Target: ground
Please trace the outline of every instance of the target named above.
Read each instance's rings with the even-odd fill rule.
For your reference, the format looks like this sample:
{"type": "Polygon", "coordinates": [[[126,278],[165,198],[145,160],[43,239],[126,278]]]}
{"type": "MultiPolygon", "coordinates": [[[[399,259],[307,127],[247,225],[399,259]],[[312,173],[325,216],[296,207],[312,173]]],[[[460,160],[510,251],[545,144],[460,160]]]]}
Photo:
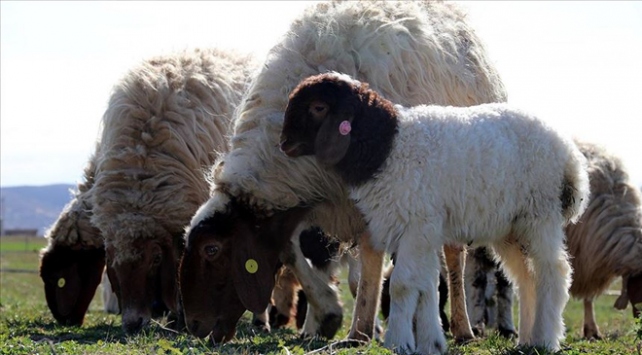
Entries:
{"type": "MultiPolygon", "coordinates": [[[[104,314],[98,291],[91,305],[83,327],[63,327],[56,324],[46,305],[42,282],[38,275],[38,250],[46,244],[43,238],[3,237],[0,241],[0,354],[120,354],[124,355],[147,354],[256,354],[286,354],[391,354],[376,341],[357,348],[343,348],[337,342],[346,336],[350,323],[352,300],[344,280],[343,285],[346,314],[341,332],[331,341],[300,339],[294,329],[277,330],[269,334],[258,333],[249,323],[250,315],[246,313],[239,327],[235,340],[222,346],[213,346],[206,341],[186,334],[177,334],[164,329],[162,319],[140,334],[128,337],[122,332],[120,316],[104,314]]],[[[581,301],[570,300],[564,314],[567,327],[567,337],[559,354],[642,354],[642,324],[636,324],[632,317],[630,307],[623,311],[616,310],[612,307],[616,295],[602,295],[595,304],[597,321],[606,339],[598,341],[586,341],[581,338],[583,309],[581,301]]],[[[449,341],[449,354],[545,354],[537,349],[519,349],[511,342],[492,334],[488,338],[463,345],[456,345],[449,341]]],[[[618,285],[613,285],[612,290],[618,290],[618,285]]]]}

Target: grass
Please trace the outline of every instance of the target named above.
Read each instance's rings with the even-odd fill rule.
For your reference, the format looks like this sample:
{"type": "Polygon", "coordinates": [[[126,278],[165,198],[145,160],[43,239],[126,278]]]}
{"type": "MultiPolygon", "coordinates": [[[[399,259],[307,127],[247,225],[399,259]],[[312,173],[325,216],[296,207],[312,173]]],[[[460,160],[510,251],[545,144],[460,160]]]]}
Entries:
{"type": "MultiPolygon", "coordinates": [[[[42,283],[37,273],[38,265],[38,250],[46,244],[43,238],[26,239],[19,237],[2,237],[0,241],[0,310],[0,355],[9,354],[117,354],[125,355],[150,354],[303,354],[311,352],[315,354],[392,354],[376,341],[356,348],[343,348],[338,339],[344,338],[350,325],[350,310],[353,304],[347,288],[343,286],[346,314],[341,332],[331,341],[300,339],[295,330],[289,328],[276,330],[269,334],[258,333],[250,324],[250,315],[246,313],[239,326],[236,338],[230,343],[214,346],[205,341],[186,334],[179,334],[166,330],[162,319],[136,336],[126,336],[121,329],[120,317],[102,312],[102,304],[98,292],[91,304],[83,327],[63,327],[56,324],[46,305],[42,283]],[[21,269],[27,272],[5,272],[9,269],[21,269]]],[[[595,310],[598,323],[605,338],[599,341],[586,341],[582,339],[582,324],[583,310],[581,301],[572,300],[568,303],[564,315],[567,327],[567,337],[559,354],[642,354],[642,321],[636,322],[631,316],[630,307],[624,311],[615,310],[612,305],[616,297],[611,295],[603,295],[596,301],[595,310]]],[[[479,354],[504,355],[547,354],[543,350],[519,348],[510,341],[491,333],[487,338],[459,346],[449,340],[449,353],[457,355],[479,354]]]]}

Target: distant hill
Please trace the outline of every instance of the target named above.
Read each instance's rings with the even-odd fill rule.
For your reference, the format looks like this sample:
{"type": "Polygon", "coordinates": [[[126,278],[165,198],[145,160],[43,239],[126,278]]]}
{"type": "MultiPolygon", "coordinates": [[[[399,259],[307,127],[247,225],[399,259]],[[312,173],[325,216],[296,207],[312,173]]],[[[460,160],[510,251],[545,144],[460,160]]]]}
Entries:
{"type": "Polygon", "coordinates": [[[72,198],[71,190],[75,189],[75,185],[69,184],[54,184],[56,185],[33,186],[2,187],[0,190],[4,212],[4,229],[20,229],[37,228],[40,235],[44,235],[45,230],[55,221],[64,207],[72,198]]]}

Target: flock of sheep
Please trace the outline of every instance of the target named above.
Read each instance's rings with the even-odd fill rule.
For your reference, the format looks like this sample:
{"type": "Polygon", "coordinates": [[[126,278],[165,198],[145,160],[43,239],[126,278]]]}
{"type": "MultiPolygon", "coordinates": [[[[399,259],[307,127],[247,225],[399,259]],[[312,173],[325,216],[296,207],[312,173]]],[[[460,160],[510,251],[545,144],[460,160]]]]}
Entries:
{"type": "Polygon", "coordinates": [[[102,131],[74,197],[47,234],[49,245],[42,251],[41,268],[47,303],[57,322],[79,326],[102,279],[106,311],[121,312],[124,331],[136,333],[158,315],[168,314],[174,328],[221,343],[234,337],[237,322],[247,309],[254,313],[254,324],[265,330],[288,324],[295,316],[304,336],[334,337],[344,317],[335,276],[342,265],[349,266],[349,287],[356,300],[348,338],[362,341],[382,336],[386,347],[402,353],[440,354],[447,351],[444,328],[460,341],[482,335],[489,325],[507,336],[517,334],[519,344],[558,350],[565,334],[562,313],[570,295],[585,300],[584,336],[600,338],[591,303],[618,277],[622,277],[622,292],[614,306],[622,310],[630,302],[636,317],[642,300],[642,198],[619,159],[596,145],[569,139],[526,112],[506,104],[507,92],[481,41],[457,4],[438,1],[387,1],[324,2],[310,6],[293,23],[262,63],[247,55],[214,49],[201,49],[152,58],[131,70],[114,88],[102,121],[102,131]],[[439,320],[446,295],[437,292],[440,272],[450,291],[451,321],[439,320]],[[514,326],[512,318],[513,283],[518,291],[519,327],[514,326]],[[377,316],[380,306],[389,310],[385,334],[377,316]],[[302,294],[307,301],[307,311],[296,304],[302,294]],[[385,266],[385,256],[390,255],[393,265],[385,266]]]}

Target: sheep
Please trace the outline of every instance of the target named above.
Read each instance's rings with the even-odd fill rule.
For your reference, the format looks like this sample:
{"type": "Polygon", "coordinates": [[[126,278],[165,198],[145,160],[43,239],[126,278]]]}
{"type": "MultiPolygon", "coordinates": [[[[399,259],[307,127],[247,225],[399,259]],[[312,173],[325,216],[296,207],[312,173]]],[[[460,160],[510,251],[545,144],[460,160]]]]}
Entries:
{"type": "MultiPolygon", "coordinates": [[[[631,183],[626,168],[620,159],[597,144],[576,140],[576,144],[587,160],[591,194],[586,211],[577,223],[567,225],[565,231],[567,238],[567,244],[573,270],[573,280],[569,291],[572,297],[584,299],[584,313],[583,336],[587,339],[598,339],[602,337],[593,314],[593,299],[602,294],[617,277],[622,277],[622,291],[614,306],[619,309],[625,309],[629,299],[628,290],[635,289],[642,293],[642,285],[630,286],[636,278],[642,277],[642,207],[642,200],[639,190],[631,183]]],[[[471,292],[468,297],[474,303],[479,303],[481,312],[485,311],[481,293],[471,292]]],[[[473,280],[473,288],[485,287],[485,280],[473,280]]],[[[498,311],[511,312],[510,306],[498,304],[498,311]]],[[[632,307],[635,300],[631,299],[632,307]]]]}
{"type": "MultiPolygon", "coordinates": [[[[239,229],[256,222],[270,225],[268,219],[282,218],[280,213],[306,205],[315,205],[309,214],[290,214],[305,219],[305,223],[319,226],[330,235],[345,242],[359,242],[366,232],[364,219],[348,197],[347,187],[335,173],[320,168],[313,159],[288,160],[277,149],[288,94],[303,77],[331,70],[339,70],[364,80],[393,100],[409,105],[424,103],[465,106],[506,100],[505,88],[481,41],[470,26],[463,11],[455,4],[442,2],[337,1],[320,3],[309,8],[293,22],[288,33],[269,52],[261,71],[257,74],[237,111],[230,151],[222,156],[211,170],[211,197],[194,216],[186,233],[186,256],[198,258],[198,247],[190,248],[190,244],[208,234],[211,239],[202,246],[220,244],[222,236],[217,231],[237,236],[246,233],[280,240],[284,232],[281,228],[271,236],[249,227],[234,234],[218,229],[214,223],[220,216],[233,215],[245,220],[235,224],[239,229]],[[232,208],[241,208],[243,213],[234,212],[232,208]]],[[[383,253],[359,247],[362,269],[349,339],[372,339],[381,285],[383,253]]],[[[328,287],[305,292],[316,299],[318,312],[304,326],[304,334],[317,335],[342,313],[333,290],[328,287]]],[[[304,288],[316,286],[312,277],[305,278],[307,264],[296,249],[281,252],[282,260],[293,268],[304,288]]],[[[239,298],[233,293],[246,291],[232,277],[243,276],[243,264],[238,264],[241,273],[215,265],[210,266],[228,274],[225,284],[218,292],[217,299],[239,298]]],[[[473,337],[468,321],[454,321],[466,318],[463,297],[452,297],[460,303],[453,310],[453,333],[462,338],[473,337]]],[[[232,313],[222,310],[208,315],[206,319],[222,319],[231,324],[232,313]]],[[[245,248],[241,242],[226,243],[221,255],[234,255],[237,248],[245,248]]],[[[452,252],[450,272],[457,267],[461,268],[461,256],[452,252]]],[[[460,276],[454,279],[452,293],[464,294],[460,276]]],[[[254,279],[245,286],[255,291],[257,283],[271,282],[254,279]]],[[[200,280],[201,285],[215,282],[204,275],[200,280]]],[[[270,295],[266,291],[258,302],[267,303],[270,295]]],[[[186,313],[186,317],[196,320],[199,315],[186,313]]],[[[283,241],[283,248],[290,248],[291,243],[283,241]]],[[[199,325],[206,321],[204,314],[199,325]]]]}
{"type": "Polygon", "coordinates": [[[593,313],[593,299],[602,294],[617,277],[623,277],[623,295],[618,308],[626,308],[627,292],[642,292],[642,284],[638,283],[637,287],[630,286],[633,279],[642,277],[642,211],[642,196],[637,187],[630,181],[626,167],[619,158],[598,145],[577,140],[578,147],[587,158],[591,192],[591,197],[585,213],[579,221],[566,227],[567,243],[573,269],[573,281],[570,288],[571,296],[584,300],[584,321],[583,332],[585,339],[602,338],[593,313]]]}
{"type": "Polygon", "coordinates": [[[120,301],[123,329],[128,333],[137,332],[150,321],[154,300],[158,298],[162,303],[159,307],[165,307],[176,314],[177,306],[176,272],[183,247],[183,229],[195,211],[208,197],[208,185],[204,172],[215,160],[219,153],[226,151],[232,113],[239,101],[255,66],[252,57],[218,49],[197,49],[152,58],[131,70],[115,85],[103,118],[91,201],[93,214],[90,221],[100,232],[104,239],[107,269],[111,283],[120,301]]]}
{"type": "Polygon", "coordinates": [[[404,352],[441,353],[446,352],[446,340],[439,326],[436,295],[436,285],[439,269],[438,252],[444,243],[489,245],[498,254],[510,276],[520,287],[520,344],[545,347],[557,351],[564,332],[562,312],[568,299],[571,271],[564,245],[564,225],[578,220],[585,207],[589,192],[586,160],[574,143],[531,115],[501,102],[465,108],[434,106],[395,106],[369,87],[347,75],[331,72],[310,77],[302,81],[291,93],[285,115],[279,148],[290,158],[312,155],[324,166],[337,172],[350,187],[350,196],[366,219],[371,238],[365,242],[373,248],[391,253],[395,264],[390,283],[391,310],[384,346],[404,352]]]}
{"type": "Polygon", "coordinates": [[[85,314],[100,282],[102,273],[105,266],[103,241],[99,230],[90,224],[91,210],[91,194],[94,181],[96,156],[94,153],[89,159],[83,173],[83,181],[78,184],[72,200],[68,203],[45,236],[49,244],[40,252],[40,276],[43,281],[47,304],[55,319],[62,325],[79,326],[83,323],[85,314]]]}

